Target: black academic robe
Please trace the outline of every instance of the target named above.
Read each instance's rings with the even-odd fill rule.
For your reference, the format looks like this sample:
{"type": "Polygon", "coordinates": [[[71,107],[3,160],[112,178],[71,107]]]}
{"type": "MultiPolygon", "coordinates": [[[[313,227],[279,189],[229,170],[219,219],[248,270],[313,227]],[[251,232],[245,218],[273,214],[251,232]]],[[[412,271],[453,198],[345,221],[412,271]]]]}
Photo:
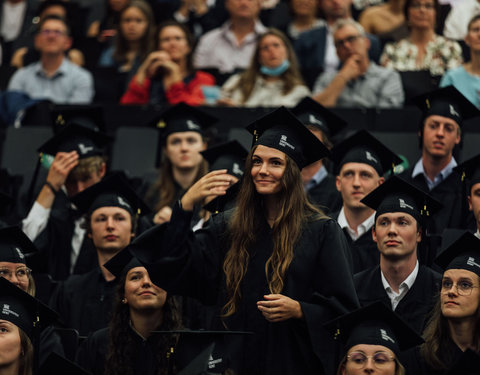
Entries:
{"type": "Polygon", "coordinates": [[[225,255],[230,247],[227,230],[227,224],[232,211],[215,215],[205,228],[194,233],[190,231],[191,212],[187,212],[175,205],[170,223],[155,229],[162,236],[156,249],[134,250],[137,257],[145,264],[154,283],[174,294],[186,294],[218,308],[216,318],[209,328],[215,330],[237,330],[253,332],[251,336],[236,336],[225,340],[225,355],[231,359],[231,368],[238,374],[328,374],[333,373],[337,354],[335,342],[322,326],[325,322],[358,306],[348,259],[348,246],[339,226],[332,219],[310,220],[305,223],[294,248],[294,255],[284,278],[282,294],[300,302],[304,317],[276,323],[267,322],[255,304],[269,293],[265,273],[265,263],[272,253],[273,246],[271,229],[263,218],[259,218],[255,244],[247,250],[249,254],[248,267],[241,283],[241,300],[235,313],[222,321],[219,317],[222,308],[226,302],[224,274],[222,268],[225,255]]]}
{"type": "MultiPolygon", "coordinates": [[[[441,275],[426,266],[420,265],[417,277],[412,287],[401,300],[394,311],[410,324],[410,326],[417,331],[417,333],[422,334],[424,328],[430,312],[435,302],[435,298],[438,298],[438,292],[440,287],[441,275]]],[[[381,267],[377,266],[354,275],[354,281],[358,297],[362,306],[370,304],[377,301],[381,301],[386,305],[391,308],[391,302],[382,284],[380,268],[381,267]]]]}
{"type": "Polygon", "coordinates": [[[336,177],[329,173],[328,173],[326,177],[318,184],[309,189],[307,193],[309,198],[311,202],[318,206],[326,213],[339,211],[342,206],[342,198],[340,193],[336,187],[336,177]]]}
{"type": "Polygon", "coordinates": [[[83,275],[72,275],[66,280],[60,283],[50,299],[50,303],[51,308],[58,312],[60,317],[67,327],[73,328],[78,331],[80,336],[86,336],[90,333],[107,326],[110,317],[115,289],[117,283],[116,279],[109,282],[105,280],[99,266],[97,268],[83,275]]]}

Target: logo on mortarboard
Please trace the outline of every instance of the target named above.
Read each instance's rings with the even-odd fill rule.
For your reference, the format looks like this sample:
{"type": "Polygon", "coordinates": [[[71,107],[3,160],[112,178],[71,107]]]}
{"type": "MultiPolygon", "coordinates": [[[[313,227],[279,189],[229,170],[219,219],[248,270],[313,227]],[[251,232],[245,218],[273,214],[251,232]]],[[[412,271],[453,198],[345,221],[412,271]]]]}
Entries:
{"type": "Polygon", "coordinates": [[[376,158],[368,151],[365,151],[366,157],[366,159],[374,162],[378,164],[378,162],[376,158]]]}
{"type": "Polygon", "coordinates": [[[322,126],[323,124],[323,122],[317,118],[312,114],[310,114],[309,117],[309,123],[313,125],[318,125],[322,126]]]}
{"type": "Polygon", "coordinates": [[[200,126],[193,121],[191,120],[187,120],[186,123],[188,128],[192,130],[196,130],[200,129],[200,126]]]}
{"type": "Polygon", "coordinates": [[[208,368],[211,369],[215,369],[217,364],[219,364],[223,362],[223,360],[222,358],[214,359],[212,355],[210,355],[208,362],[208,368]]]}
{"type": "Polygon", "coordinates": [[[87,154],[88,152],[93,150],[95,148],[92,146],[86,146],[82,143],[80,143],[79,145],[78,143],[78,148],[81,154],[87,154]]]}
{"type": "Polygon", "coordinates": [[[241,169],[238,163],[234,163],[232,168],[232,172],[237,175],[243,175],[244,172],[241,169]]]}
{"type": "Polygon", "coordinates": [[[475,262],[475,258],[471,257],[469,257],[467,261],[467,265],[472,266],[474,266],[480,268],[480,264],[479,264],[475,262]]]}
{"type": "Polygon", "coordinates": [[[380,329],[381,338],[386,341],[391,341],[389,342],[395,343],[395,340],[390,337],[384,329],[380,329]]]}
{"type": "Polygon", "coordinates": [[[453,116],[460,117],[459,113],[457,112],[452,104],[449,104],[450,115],[451,114],[453,116]]]}
{"type": "Polygon", "coordinates": [[[285,135],[281,135],[280,142],[279,140],[279,145],[283,147],[288,147],[292,149],[293,150],[295,150],[295,148],[294,146],[287,142],[287,136],[285,135]]]}
{"type": "Polygon", "coordinates": [[[15,315],[13,316],[19,317],[19,314],[10,309],[10,306],[8,304],[4,304],[2,310],[2,314],[5,315],[15,315]]]}
{"type": "Polygon", "coordinates": [[[122,197],[118,196],[117,199],[118,197],[118,203],[121,205],[128,207],[130,210],[131,208],[131,207],[122,197]]]}
{"type": "Polygon", "coordinates": [[[16,250],[18,255],[20,259],[24,259],[24,255],[21,250],[17,247],[13,248],[16,250]]]}
{"type": "Polygon", "coordinates": [[[404,199],[399,198],[399,202],[400,208],[407,208],[411,210],[414,210],[414,208],[410,205],[405,202],[404,199]]]}

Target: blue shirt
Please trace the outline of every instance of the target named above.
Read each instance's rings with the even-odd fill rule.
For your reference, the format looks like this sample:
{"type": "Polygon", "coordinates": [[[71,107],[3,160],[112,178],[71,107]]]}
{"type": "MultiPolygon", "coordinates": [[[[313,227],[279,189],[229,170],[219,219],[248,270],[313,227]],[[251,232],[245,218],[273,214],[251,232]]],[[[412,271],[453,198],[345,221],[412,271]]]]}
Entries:
{"type": "Polygon", "coordinates": [[[478,108],[480,108],[480,77],[471,74],[467,72],[463,66],[461,66],[450,70],[445,73],[440,82],[440,87],[445,87],[449,85],[453,85],[457,89],[478,108]]]}
{"type": "Polygon", "coordinates": [[[17,91],[22,92],[35,99],[46,99],[50,100],[56,104],[87,104],[92,101],[94,94],[94,88],[92,75],[86,70],[72,63],[65,57],[62,63],[56,72],[52,76],[47,77],[40,61],[29,65],[16,71],[9,82],[8,91],[17,91]]]}
{"type": "Polygon", "coordinates": [[[423,174],[428,187],[430,191],[438,185],[448,177],[452,172],[453,168],[457,166],[457,163],[454,157],[452,156],[451,160],[445,168],[435,177],[433,181],[426,175],[423,164],[422,158],[417,162],[413,170],[412,174],[412,178],[414,178],[420,174],[423,174]]]}
{"type": "Polygon", "coordinates": [[[320,183],[327,175],[327,171],[324,165],[321,166],[321,167],[307,183],[305,186],[305,191],[308,191],[320,183]]]}

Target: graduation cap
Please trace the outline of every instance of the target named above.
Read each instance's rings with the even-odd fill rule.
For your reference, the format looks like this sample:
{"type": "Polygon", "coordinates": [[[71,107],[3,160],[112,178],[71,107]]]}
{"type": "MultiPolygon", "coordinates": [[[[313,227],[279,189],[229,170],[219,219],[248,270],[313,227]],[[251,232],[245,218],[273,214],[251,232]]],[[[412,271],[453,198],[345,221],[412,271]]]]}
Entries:
{"type": "Polygon", "coordinates": [[[330,152],[322,142],[317,139],[286,107],[281,107],[264,116],[247,126],[247,130],[254,135],[254,145],[262,145],[280,150],[293,159],[300,169],[321,159],[329,156],[330,152]]]}
{"type": "Polygon", "coordinates": [[[48,141],[38,148],[38,152],[55,156],[59,152],[66,152],[77,151],[80,159],[95,156],[104,155],[104,150],[103,149],[112,138],[103,133],[75,124],[72,124],[67,126],[60,132],[52,137],[48,141]]]}
{"type": "Polygon", "coordinates": [[[155,121],[155,126],[161,130],[162,130],[162,141],[165,142],[168,136],[173,133],[178,132],[194,131],[204,135],[205,129],[213,125],[213,124],[219,120],[215,117],[195,107],[190,106],[182,102],[164,111],[155,121]]]}
{"type": "Polygon", "coordinates": [[[133,255],[127,247],[118,253],[107,262],[103,266],[108,269],[115,277],[120,278],[130,270],[136,267],[144,267],[133,255]]]}
{"type": "Polygon", "coordinates": [[[466,231],[458,235],[457,239],[452,243],[448,244],[447,248],[443,248],[435,260],[435,263],[441,267],[445,271],[449,269],[462,269],[470,271],[476,274],[480,277],[480,239],[470,232],[466,231]]]}
{"type": "Polygon", "coordinates": [[[73,362],[61,356],[54,352],[51,352],[45,360],[39,369],[38,375],[66,375],[64,374],[73,375],[89,375],[90,373],[73,362]]]}
{"type": "Polygon", "coordinates": [[[25,264],[25,254],[32,254],[37,252],[36,247],[18,226],[11,226],[0,229],[0,262],[22,263],[25,264]]]}
{"type": "Polygon", "coordinates": [[[204,159],[208,161],[211,170],[216,170],[227,169],[227,173],[240,178],[243,176],[244,170],[245,159],[248,154],[248,152],[238,141],[234,140],[207,149],[207,150],[200,152],[203,156],[204,159]]]}
{"type": "Polygon", "coordinates": [[[347,126],[347,122],[314,100],[309,97],[304,97],[291,111],[303,124],[317,127],[329,138],[337,134],[347,126]]]}
{"type": "Polygon", "coordinates": [[[461,127],[464,120],[480,115],[480,111],[464,96],[453,86],[450,85],[421,95],[413,99],[413,101],[418,108],[423,112],[423,119],[424,119],[432,115],[437,115],[449,118],[453,120],[461,127]]]}
{"type": "Polygon", "coordinates": [[[339,339],[342,343],[346,352],[355,345],[363,344],[370,345],[381,345],[386,347],[393,351],[397,357],[401,351],[414,347],[423,343],[423,339],[401,318],[393,311],[380,301],[351,312],[325,324],[325,328],[333,335],[335,339],[339,339]]]}
{"type": "Polygon", "coordinates": [[[128,211],[132,217],[150,212],[148,207],[130,186],[127,180],[122,177],[120,173],[115,173],[103,179],[99,182],[89,187],[73,197],[72,201],[80,211],[89,214],[101,207],[119,207],[128,211]]]}
{"type": "Polygon", "coordinates": [[[106,132],[106,122],[105,122],[103,106],[97,104],[93,105],[57,105],[51,110],[51,114],[53,121],[55,135],[66,126],[72,124],[79,125],[98,132],[106,132]]]}
{"type": "Polygon", "coordinates": [[[422,216],[430,216],[441,208],[442,204],[426,193],[397,176],[392,176],[361,200],[362,203],[376,211],[375,220],[381,215],[385,213],[398,212],[404,212],[411,215],[419,222],[422,216]]]}
{"type": "Polygon", "coordinates": [[[217,213],[225,211],[228,209],[233,208],[237,196],[241,186],[242,181],[238,181],[238,182],[228,188],[225,194],[216,197],[208,203],[203,206],[204,209],[212,213],[217,213]]]}
{"type": "Polygon", "coordinates": [[[446,375],[456,375],[460,374],[465,375],[478,375],[480,367],[480,355],[476,352],[470,349],[466,349],[454,365],[447,371],[446,375]]]}
{"type": "Polygon", "coordinates": [[[35,337],[34,330],[38,327],[40,330],[58,320],[58,316],[55,312],[38,300],[22,290],[4,278],[0,278],[0,319],[11,322],[24,331],[27,336],[33,341],[35,337]]]}
{"type": "Polygon", "coordinates": [[[361,130],[336,145],[332,150],[332,159],[336,167],[337,175],[340,171],[342,166],[347,163],[362,163],[372,166],[377,172],[381,176],[389,170],[393,170],[396,165],[402,163],[402,159],[371,134],[365,130],[361,130]]]}
{"type": "Polygon", "coordinates": [[[466,181],[467,185],[467,193],[470,197],[472,188],[475,184],[480,183],[480,154],[465,161],[453,168],[453,169],[462,176],[462,181],[466,181]]]}

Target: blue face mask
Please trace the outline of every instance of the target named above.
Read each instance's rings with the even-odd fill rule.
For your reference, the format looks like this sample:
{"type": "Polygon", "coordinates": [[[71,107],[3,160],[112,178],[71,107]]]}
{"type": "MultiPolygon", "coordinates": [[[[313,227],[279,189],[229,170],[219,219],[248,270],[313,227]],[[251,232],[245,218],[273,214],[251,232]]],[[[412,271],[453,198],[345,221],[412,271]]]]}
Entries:
{"type": "Polygon", "coordinates": [[[263,65],[261,66],[260,71],[264,75],[276,77],[281,75],[282,74],[290,67],[290,63],[288,60],[284,60],[279,66],[272,68],[267,67],[263,65]]]}

